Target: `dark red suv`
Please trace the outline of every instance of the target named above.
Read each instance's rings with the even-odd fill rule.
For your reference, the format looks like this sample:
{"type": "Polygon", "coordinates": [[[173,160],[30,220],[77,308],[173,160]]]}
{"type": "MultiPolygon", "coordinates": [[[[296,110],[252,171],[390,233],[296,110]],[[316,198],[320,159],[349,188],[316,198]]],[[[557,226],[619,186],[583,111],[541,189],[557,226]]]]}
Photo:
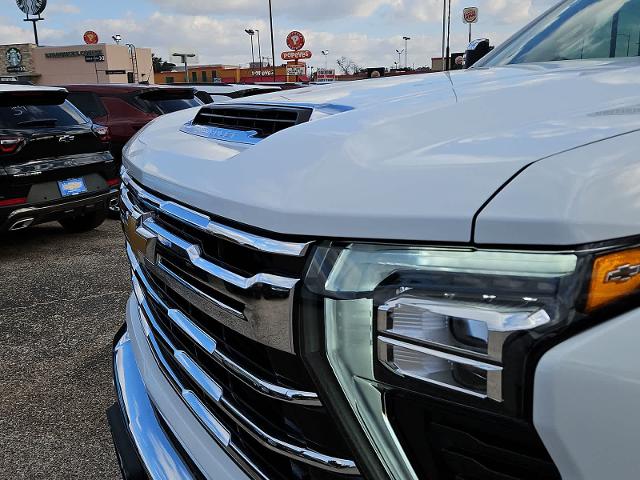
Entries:
{"type": "Polygon", "coordinates": [[[111,136],[112,152],[117,161],[120,161],[123,147],[132,136],[149,122],[158,116],[203,104],[195,95],[195,89],[191,87],[182,87],[128,84],[83,84],[81,85],[60,85],[69,91],[68,99],[81,111],[96,123],[109,127],[111,136]]]}

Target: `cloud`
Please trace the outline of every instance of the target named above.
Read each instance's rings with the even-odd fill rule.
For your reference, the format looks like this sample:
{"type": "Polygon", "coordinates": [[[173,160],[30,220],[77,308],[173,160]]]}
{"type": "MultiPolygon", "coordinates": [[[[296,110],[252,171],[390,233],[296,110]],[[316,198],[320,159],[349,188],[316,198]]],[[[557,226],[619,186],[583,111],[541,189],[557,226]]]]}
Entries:
{"type": "Polygon", "coordinates": [[[49,14],[53,13],[54,14],[77,14],[81,13],[81,9],[77,6],[72,4],[67,4],[49,3],[46,11],[49,14]]]}

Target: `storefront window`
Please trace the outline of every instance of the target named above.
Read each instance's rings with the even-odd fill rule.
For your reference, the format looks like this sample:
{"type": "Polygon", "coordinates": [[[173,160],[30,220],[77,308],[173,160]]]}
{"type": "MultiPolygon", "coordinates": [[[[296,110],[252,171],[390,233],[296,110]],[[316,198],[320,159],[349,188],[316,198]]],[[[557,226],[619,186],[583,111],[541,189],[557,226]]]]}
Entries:
{"type": "Polygon", "coordinates": [[[207,82],[207,73],[206,71],[202,71],[202,76],[201,74],[202,80],[202,82],[205,83],[207,82]]]}

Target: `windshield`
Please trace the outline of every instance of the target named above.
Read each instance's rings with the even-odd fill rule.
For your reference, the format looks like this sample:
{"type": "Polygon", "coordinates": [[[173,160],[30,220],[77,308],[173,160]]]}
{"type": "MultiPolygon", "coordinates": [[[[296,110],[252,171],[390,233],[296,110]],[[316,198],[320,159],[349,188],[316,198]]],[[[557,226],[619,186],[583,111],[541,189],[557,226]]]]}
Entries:
{"type": "Polygon", "coordinates": [[[555,7],[507,41],[476,64],[477,68],[511,64],[586,59],[596,59],[640,56],[640,0],[567,0],[555,7]]]}
{"type": "Polygon", "coordinates": [[[202,102],[197,98],[196,97],[189,99],[176,99],[156,100],[150,101],[161,114],[165,114],[197,106],[202,105],[202,102]]]}
{"type": "Polygon", "coordinates": [[[59,105],[20,105],[0,106],[0,128],[7,129],[32,128],[64,127],[88,124],[91,121],[82,114],[82,113],[67,101],[59,105]]]}
{"type": "Polygon", "coordinates": [[[191,90],[186,91],[166,89],[167,90],[155,90],[143,93],[135,97],[134,100],[143,111],[160,115],[171,113],[193,107],[203,105],[203,102],[195,96],[195,91],[191,90]]]}

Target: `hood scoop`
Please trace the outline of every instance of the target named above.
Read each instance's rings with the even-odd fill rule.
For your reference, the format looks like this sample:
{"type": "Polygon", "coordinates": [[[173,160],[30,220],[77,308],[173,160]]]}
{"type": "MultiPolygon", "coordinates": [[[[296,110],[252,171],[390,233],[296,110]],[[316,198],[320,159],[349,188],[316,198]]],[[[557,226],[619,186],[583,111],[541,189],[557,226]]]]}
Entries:
{"type": "Polygon", "coordinates": [[[200,109],[195,118],[181,128],[182,132],[219,140],[241,143],[254,144],[267,137],[280,131],[309,121],[313,109],[304,107],[257,105],[210,105],[200,109]]]}

